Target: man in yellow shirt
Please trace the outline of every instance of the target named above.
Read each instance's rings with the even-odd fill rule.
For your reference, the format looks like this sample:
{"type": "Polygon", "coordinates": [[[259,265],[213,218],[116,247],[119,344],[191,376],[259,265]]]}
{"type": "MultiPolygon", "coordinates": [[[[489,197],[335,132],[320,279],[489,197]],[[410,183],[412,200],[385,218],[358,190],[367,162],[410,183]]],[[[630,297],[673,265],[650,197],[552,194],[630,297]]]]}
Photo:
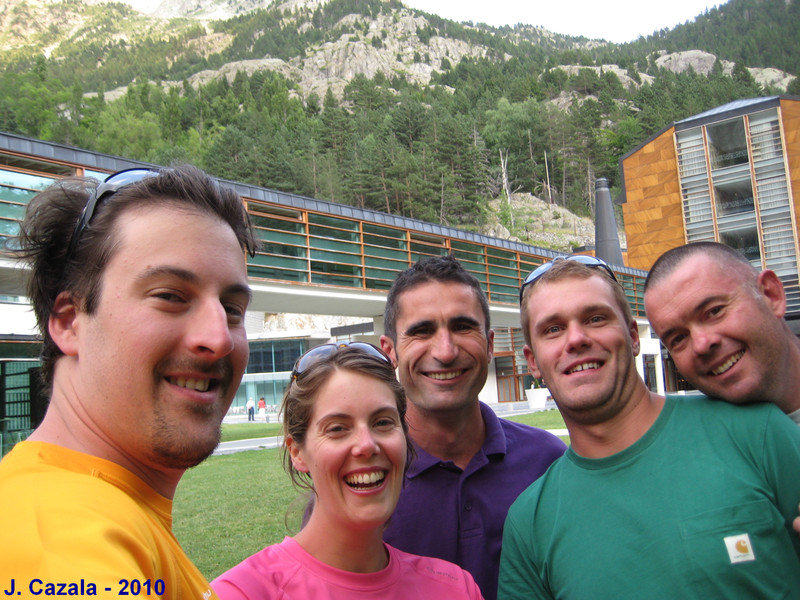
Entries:
{"type": "Polygon", "coordinates": [[[21,598],[45,595],[124,596],[206,599],[214,597],[207,581],[186,556],[171,531],[172,498],[183,472],[208,457],[219,441],[220,425],[240,382],[249,354],[243,319],[250,299],[244,251],[254,252],[255,241],[241,199],[197,169],[188,166],[161,170],[136,169],[113,174],[95,188],[84,178],[63,179],[31,200],[15,248],[30,267],[29,293],[43,338],[42,371],[50,392],[49,407],[41,425],[0,463],[0,592],[21,598]]]}

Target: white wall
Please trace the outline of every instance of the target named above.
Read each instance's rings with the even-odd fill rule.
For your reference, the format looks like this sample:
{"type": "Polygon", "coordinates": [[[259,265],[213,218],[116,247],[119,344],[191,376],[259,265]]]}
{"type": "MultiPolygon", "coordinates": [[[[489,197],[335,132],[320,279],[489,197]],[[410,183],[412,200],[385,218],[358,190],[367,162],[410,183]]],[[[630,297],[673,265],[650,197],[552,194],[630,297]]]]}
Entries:
{"type": "Polygon", "coordinates": [[[38,330],[34,313],[31,306],[27,304],[4,303],[0,305],[0,334],[9,335],[38,335],[38,330]]]}

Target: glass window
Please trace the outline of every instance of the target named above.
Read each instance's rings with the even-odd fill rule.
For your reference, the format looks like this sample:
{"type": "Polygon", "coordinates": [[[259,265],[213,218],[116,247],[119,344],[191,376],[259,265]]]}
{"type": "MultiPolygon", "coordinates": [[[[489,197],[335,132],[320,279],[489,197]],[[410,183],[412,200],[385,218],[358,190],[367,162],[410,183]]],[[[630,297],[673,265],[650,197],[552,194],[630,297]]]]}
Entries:
{"type": "Polygon", "coordinates": [[[89,169],[84,169],[83,177],[91,177],[101,182],[105,180],[111,173],[97,171],[89,169]]]}
{"type": "Polygon", "coordinates": [[[52,184],[56,179],[52,177],[28,174],[11,171],[0,170],[0,184],[12,187],[40,191],[52,184]]]}
{"type": "Polygon", "coordinates": [[[749,227],[745,227],[724,231],[720,231],[720,241],[725,244],[739,251],[749,260],[760,267],[761,261],[761,255],[758,234],[756,227],[754,225],[749,227]]]}
{"type": "Polygon", "coordinates": [[[743,119],[740,117],[707,126],[708,145],[712,170],[747,163],[748,159],[747,146],[743,119]]]}
{"type": "Polygon", "coordinates": [[[745,179],[738,179],[733,181],[715,182],[714,187],[718,218],[754,210],[753,192],[751,182],[749,176],[745,179]]]}
{"type": "Polygon", "coordinates": [[[680,132],[676,134],[678,153],[678,160],[681,179],[682,178],[705,174],[707,171],[702,133],[702,129],[700,127],[680,132]]]}

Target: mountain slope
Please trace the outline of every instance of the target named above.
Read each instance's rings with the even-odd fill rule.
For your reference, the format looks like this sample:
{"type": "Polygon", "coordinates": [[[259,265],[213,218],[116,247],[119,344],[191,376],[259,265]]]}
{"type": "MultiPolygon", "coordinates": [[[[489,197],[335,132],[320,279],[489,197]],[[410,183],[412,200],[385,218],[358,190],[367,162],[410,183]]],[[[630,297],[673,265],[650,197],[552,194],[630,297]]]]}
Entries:
{"type": "MultiPolygon", "coordinates": [[[[136,3],[147,15],[124,4],[90,4],[76,1],[0,0],[0,129],[161,164],[188,160],[220,176],[290,192],[457,226],[477,228],[490,220],[489,200],[509,193],[545,197],[579,215],[592,214],[594,178],[602,176],[618,186],[618,158],[669,123],[739,98],[799,89],[797,80],[758,57],[757,69],[689,46],[667,49],[673,32],[622,46],[555,34],[532,26],[493,28],[460,24],[404,7],[398,0],[299,0],[269,4],[202,1],[136,3]]],[[[741,25],[741,6],[756,0],[731,0],[731,6],[703,31],[706,36],[741,25]]],[[[786,15],[796,0],[758,0],[770,3],[774,20],[781,16],[774,3],[784,4],[786,15]]],[[[518,229],[509,217],[504,224],[521,239],[538,224],[518,229]]]]}

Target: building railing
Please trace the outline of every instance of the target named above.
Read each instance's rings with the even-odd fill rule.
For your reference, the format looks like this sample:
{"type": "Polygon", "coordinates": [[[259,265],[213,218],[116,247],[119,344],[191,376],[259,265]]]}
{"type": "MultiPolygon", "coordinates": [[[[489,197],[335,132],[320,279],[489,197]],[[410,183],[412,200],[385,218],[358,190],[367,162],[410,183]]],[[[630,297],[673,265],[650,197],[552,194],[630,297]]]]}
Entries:
{"type": "MultiPolygon", "coordinates": [[[[421,258],[452,253],[479,279],[492,304],[517,305],[519,286],[531,270],[561,254],[547,249],[414,220],[298,196],[234,182],[221,182],[235,189],[244,200],[257,234],[263,245],[257,255],[248,261],[248,275],[255,280],[330,286],[364,290],[388,290],[398,273],[421,258]]],[[[0,237],[14,235],[26,204],[34,194],[64,175],[89,173],[95,175],[144,164],[13,135],[0,133],[0,237]]],[[[645,272],[621,266],[612,266],[637,316],[644,316],[643,295],[645,272]]]]}

